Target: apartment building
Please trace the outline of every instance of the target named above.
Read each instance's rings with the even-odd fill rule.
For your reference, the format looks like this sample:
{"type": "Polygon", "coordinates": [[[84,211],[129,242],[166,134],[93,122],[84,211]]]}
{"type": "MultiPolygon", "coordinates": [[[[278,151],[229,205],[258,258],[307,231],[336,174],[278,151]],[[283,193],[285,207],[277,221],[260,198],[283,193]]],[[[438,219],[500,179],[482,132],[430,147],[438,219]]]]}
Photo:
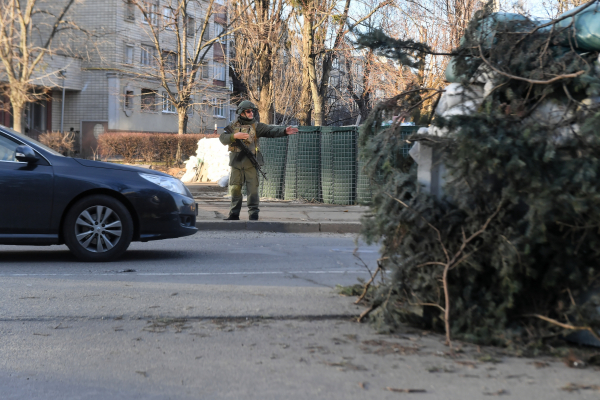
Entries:
{"type": "MultiPolygon", "coordinates": [[[[168,21],[173,18],[172,0],[145,0],[146,11],[152,20],[149,25],[138,7],[128,0],[86,0],[72,8],[71,19],[94,35],[77,40],[69,55],[51,56],[46,65],[58,65],[56,70],[62,72],[36,82],[37,88],[49,92],[49,100],[30,104],[24,118],[25,133],[33,137],[50,130],[60,130],[62,121],[65,130],[76,133],[83,156],[90,156],[99,135],[108,132],[152,132],[173,133],[178,131],[178,117],[174,107],[167,99],[159,80],[144,72],[156,65],[156,52],[150,33],[150,25],[160,27],[159,38],[163,51],[176,58],[176,31],[168,28],[168,21]]],[[[211,132],[216,128],[223,129],[230,121],[230,101],[231,85],[228,71],[227,40],[220,40],[207,52],[204,63],[198,75],[199,84],[192,97],[194,105],[188,112],[188,133],[211,132]]],[[[214,4],[216,8],[204,37],[199,37],[209,3],[203,0],[191,3],[188,9],[187,32],[188,49],[192,50],[197,41],[210,39],[220,35],[227,25],[227,14],[223,4],[214,4]]],[[[8,113],[0,111],[0,123],[11,125],[8,113]]]]}

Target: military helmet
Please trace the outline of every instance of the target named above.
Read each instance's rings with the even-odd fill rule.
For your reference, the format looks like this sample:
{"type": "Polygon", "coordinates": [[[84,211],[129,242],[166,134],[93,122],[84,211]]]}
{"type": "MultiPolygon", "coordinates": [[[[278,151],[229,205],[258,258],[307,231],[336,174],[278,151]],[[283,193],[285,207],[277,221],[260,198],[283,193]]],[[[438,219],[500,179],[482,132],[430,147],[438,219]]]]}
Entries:
{"type": "Polygon", "coordinates": [[[250,101],[246,100],[244,100],[238,105],[237,110],[237,114],[240,115],[246,110],[251,109],[254,113],[256,116],[257,112],[257,108],[255,104],[250,101]]]}

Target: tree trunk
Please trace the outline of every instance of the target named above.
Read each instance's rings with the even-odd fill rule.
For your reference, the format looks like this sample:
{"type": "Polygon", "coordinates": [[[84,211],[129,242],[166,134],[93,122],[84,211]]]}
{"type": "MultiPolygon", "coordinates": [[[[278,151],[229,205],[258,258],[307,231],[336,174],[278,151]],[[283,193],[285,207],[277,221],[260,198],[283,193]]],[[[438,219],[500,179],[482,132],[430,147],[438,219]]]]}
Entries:
{"type": "Polygon", "coordinates": [[[178,114],[178,135],[182,135],[187,133],[187,125],[188,121],[187,108],[177,108],[178,114]]]}
{"type": "MultiPolygon", "coordinates": [[[[424,87],[425,85],[426,60],[426,56],[423,52],[419,56],[418,80],[418,82],[419,87],[424,87]]],[[[428,33],[425,27],[424,29],[420,30],[421,34],[421,42],[423,43],[427,43],[428,37],[428,33]]]]}
{"type": "Polygon", "coordinates": [[[181,146],[181,135],[185,134],[187,130],[188,117],[187,112],[187,107],[182,107],[177,109],[178,113],[178,133],[177,150],[175,158],[175,165],[180,166],[183,162],[183,156],[181,146]]]}
{"type": "Polygon", "coordinates": [[[13,129],[18,132],[24,134],[23,119],[23,115],[25,107],[25,102],[21,101],[12,101],[11,99],[11,103],[13,115],[13,129]]]}
{"type": "Polygon", "coordinates": [[[258,34],[260,45],[259,57],[257,61],[259,70],[258,75],[259,98],[257,104],[261,123],[272,124],[274,119],[273,114],[274,109],[273,102],[273,81],[272,73],[273,67],[272,63],[273,57],[273,48],[278,45],[272,42],[270,35],[271,26],[273,23],[270,18],[269,11],[271,7],[271,0],[257,0],[256,5],[257,21],[259,30],[258,34]]]}
{"type": "Polygon", "coordinates": [[[271,50],[271,46],[267,44],[264,49],[264,51],[261,55],[258,63],[260,70],[260,98],[257,104],[261,122],[267,124],[273,124],[273,113],[274,109],[273,104],[273,92],[272,69],[272,65],[271,61],[272,57],[271,50]]]}
{"type": "MultiPolygon", "coordinates": [[[[365,59],[362,78],[361,81],[362,88],[362,92],[359,97],[357,94],[358,99],[357,104],[362,121],[366,120],[371,110],[370,104],[371,96],[371,92],[372,91],[368,90],[369,80],[372,74],[372,67],[374,60],[374,53],[372,49],[370,49],[365,59]]],[[[347,69],[350,70],[350,65],[351,64],[347,63],[347,69]]]]}
{"type": "Polygon", "coordinates": [[[324,126],[326,122],[325,117],[325,102],[328,94],[329,80],[333,60],[333,56],[329,54],[324,57],[322,61],[322,78],[321,85],[318,85],[315,61],[314,57],[310,57],[312,62],[309,65],[309,71],[311,71],[311,85],[313,100],[315,126],[324,126]]]}
{"type": "MultiPolygon", "coordinates": [[[[315,126],[323,126],[324,120],[324,102],[325,98],[319,90],[317,85],[316,78],[316,70],[315,75],[311,76],[311,88],[313,100],[314,114],[314,120],[315,126]]],[[[312,59],[313,63],[314,68],[314,59],[312,59]]]]}
{"type": "Polygon", "coordinates": [[[302,89],[300,103],[299,121],[300,125],[307,126],[311,126],[311,111],[312,101],[309,68],[310,57],[312,53],[313,35],[313,26],[312,15],[308,15],[304,14],[304,20],[302,42],[303,45],[302,54],[303,69],[302,74],[302,89]]]}

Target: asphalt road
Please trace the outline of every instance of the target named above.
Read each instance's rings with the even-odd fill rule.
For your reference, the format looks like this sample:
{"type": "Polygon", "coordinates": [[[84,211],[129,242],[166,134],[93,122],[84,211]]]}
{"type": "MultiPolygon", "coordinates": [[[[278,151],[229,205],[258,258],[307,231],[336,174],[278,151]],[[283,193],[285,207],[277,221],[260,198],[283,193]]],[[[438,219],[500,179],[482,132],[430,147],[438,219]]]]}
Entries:
{"type": "Polygon", "coordinates": [[[376,246],[356,246],[352,235],[255,233],[251,232],[200,232],[192,237],[145,243],[134,243],[121,260],[111,263],[83,263],[76,261],[64,246],[38,247],[0,246],[0,277],[5,299],[10,301],[0,316],[13,318],[102,317],[126,316],[131,317],[250,317],[302,315],[343,315],[356,312],[348,310],[347,303],[332,291],[336,284],[348,285],[356,283],[358,278],[370,278],[362,262],[373,267],[378,256],[376,246]],[[314,304],[314,292],[331,300],[314,304]],[[269,291],[269,302],[264,299],[264,292],[269,291]]]}
{"type": "MultiPolygon", "coordinates": [[[[138,328],[160,321],[186,321],[199,324],[209,321],[299,320],[346,320],[360,312],[358,308],[332,290],[336,284],[354,284],[359,277],[368,278],[368,273],[362,262],[373,266],[378,255],[376,246],[356,246],[353,235],[313,234],[285,234],[242,232],[201,232],[191,237],[146,243],[133,243],[123,259],[112,263],[82,263],[73,258],[65,246],[41,247],[0,246],[0,276],[2,305],[0,312],[0,388],[11,388],[9,398],[47,398],[50,389],[59,398],[97,398],[108,398],[104,388],[120,387],[124,398],[163,396],[164,373],[152,390],[129,389],[130,381],[111,382],[106,376],[121,368],[103,361],[100,354],[122,352],[122,343],[111,342],[114,322],[124,326],[123,331],[137,335],[138,328]],[[63,349],[61,357],[54,358],[51,354],[57,348],[63,349]],[[47,338],[53,338],[52,348],[48,347],[47,338]],[[82,358],[91,363],[81,367],[82,358]],[[95,350],[101,353],[88,358],[95,350]],[[108,329],[109,335],[98,334],[108,329]]],[[[161,360],[149,359],[150,363],[160,368],[178,361],[168,357],[161,360]]],[[[174,344],[174,352],[186,351],[174,344]]],[[[140,377],[134,372],[134,381],[140,377]]],[[[6,390],[0,398],[6,399],[6,390]]]]}
{"type": "Polygon", "coordinates": [[[73,257],[65,246],[38,247],[12,246],[0,246],[0,277],[53,277],[57,279],[132,280],[150,282],[180,282],[204,284],[291,286],[331,286],[356,282],[356,276],[368,275],[367,271],[353,254],[357,255],[372,267],[378,255],[376,246],[356,245],[354,235],[322,234],[290,234],[247,232],[200,232],[190,237],[144,243],[133,243],[122,259],[112,263],[80,263],[73,257]]]}
{"type": "Polygon", "coordinates": [[[594,388],[598,372],[592,369],[582,371],[566,367],[559,359],[543,360],[544,369],[528,360],[504,357],[493,350],[459,343],[461,353],[449,353],[442,336],[407,328],[393,336],[378,334],[370,325],[353,322],[363,308],[353,304],[354,299],[340,296],[333,289],[336,284],[354,284],[358,278],[369,278],[363,262],[373,270],[378,255],[376,246],[355,245],[353,235],[203,232],[191,237],[150,243],[134,243],[121,261],[103,264],[79,263],[61,246],[47,248],[0,246],[0,400],[83,399],[87,400],[172,399],[398,399],[474,399],[507,393],[514,398],[597,398],[597,392],[586,388],[569,394],[560,388],[572,383],[594,388]]]}

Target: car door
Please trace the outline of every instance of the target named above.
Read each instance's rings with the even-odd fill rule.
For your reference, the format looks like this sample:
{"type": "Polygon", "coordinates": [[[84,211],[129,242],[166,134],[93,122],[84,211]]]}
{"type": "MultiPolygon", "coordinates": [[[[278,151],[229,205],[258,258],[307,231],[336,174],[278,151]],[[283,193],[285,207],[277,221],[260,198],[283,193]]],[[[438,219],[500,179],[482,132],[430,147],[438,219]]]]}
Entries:
{"type": "Polygon", "coordinates": [[[0,234],[32,234],[49,233],[53,196],[53,173],[52,166],[42,157],[38,153],[39,161],[31,164],[17,161],[15,157],[15,148],[21,144],[7,135],[0,133],[0,234]]]}

